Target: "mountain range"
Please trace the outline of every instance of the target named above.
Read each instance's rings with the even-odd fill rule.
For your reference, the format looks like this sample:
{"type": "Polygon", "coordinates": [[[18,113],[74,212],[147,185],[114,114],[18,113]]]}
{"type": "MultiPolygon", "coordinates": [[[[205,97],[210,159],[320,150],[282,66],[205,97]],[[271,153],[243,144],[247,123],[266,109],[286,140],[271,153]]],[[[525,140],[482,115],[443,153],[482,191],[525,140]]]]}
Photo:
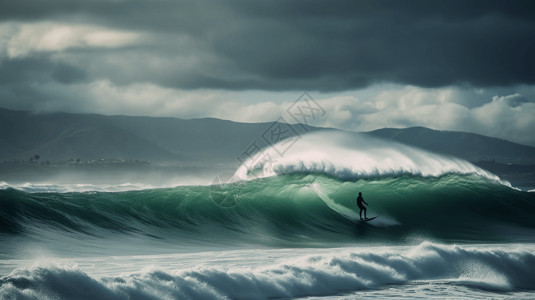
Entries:
{"type": "MultiPolygon", "coordinates": [[[[282,123],[242,123],[210,118],[184,120],[178,118],[160,117],[110,116],[91,114],[55,113],[36,113],[0,109],[0,161],[15,160],[25,160],[38,155],[42,161],[75,160],[91,160],[112,158],[133,159],[157,162],[170,161],[196,161],[210,163],[219,163],[236,162],[236,158],[253,146],[264,147],[268,145],[267,132],[277,126],[289,137],[307,132],[333,129],[282,123]]],[[[501,139],[466,132],[438,131],[423,127],[412,127],[401,129],[386,128],[363,133],[372,136],[391,140],[434,152],[462,158],[473,162],[486,161],[509,164],[535,164],[535,147],[515,143],[501,139]]]]}

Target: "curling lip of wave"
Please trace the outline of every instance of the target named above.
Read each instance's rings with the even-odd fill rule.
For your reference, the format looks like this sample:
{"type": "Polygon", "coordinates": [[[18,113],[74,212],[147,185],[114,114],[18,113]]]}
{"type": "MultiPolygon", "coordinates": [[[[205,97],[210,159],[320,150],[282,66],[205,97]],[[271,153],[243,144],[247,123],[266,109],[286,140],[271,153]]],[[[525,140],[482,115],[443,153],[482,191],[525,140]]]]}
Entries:
{"type": "Polygon", "coordinates": [[[407,174],[426,177],[431,176],[435,177],[450,173],[467,174],[476,174],[501,183],[511,187],[509,182],[502,180],[496,175],[477,167],[467,161],[461,159],[439,155],[398,143],[379,139],[359,134],[321,132],[308,134],[299,138],[295,144],[289,146],[287,141],[283,141],[262,151],[262,157],[270,158],[264,160],[253,157],[244,162],[236,171],[235,177],[244,180],[295,173],[322,173],[345,180],[407,174]],[[281,155],[279,150],[284,148],[288,147],[287,151],[281,155]]]}

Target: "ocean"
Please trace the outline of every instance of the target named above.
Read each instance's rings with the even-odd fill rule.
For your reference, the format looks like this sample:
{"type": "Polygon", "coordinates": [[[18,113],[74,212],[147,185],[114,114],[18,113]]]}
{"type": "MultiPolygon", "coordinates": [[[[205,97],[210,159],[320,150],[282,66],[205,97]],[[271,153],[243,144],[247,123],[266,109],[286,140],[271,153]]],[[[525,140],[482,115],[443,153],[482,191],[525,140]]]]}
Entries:
{"type": "Polygon", "coordinates": [[[324,136],[312,135],[303,139],[281,154],[280,148],[267,149],[263,154],[279,155],[278,159],[256,161],[252,168],[245,162],[232,175],[217,177],[213,184],[181,185],[153,188],[140,183],[100,185],[55,183],[14,185],[7,183],[0,184],[0,299],[343,299],[389,298],[398,299],[535,299],[535,193],[517,189],[507,182],[467,162],[392,143],[365,138],[349,143],[338,137],[330,136],[327,143],[324,136]],[[355,201],[360,191],[369,205],[367,215],[377,219],[361,223],[355,201]]]}

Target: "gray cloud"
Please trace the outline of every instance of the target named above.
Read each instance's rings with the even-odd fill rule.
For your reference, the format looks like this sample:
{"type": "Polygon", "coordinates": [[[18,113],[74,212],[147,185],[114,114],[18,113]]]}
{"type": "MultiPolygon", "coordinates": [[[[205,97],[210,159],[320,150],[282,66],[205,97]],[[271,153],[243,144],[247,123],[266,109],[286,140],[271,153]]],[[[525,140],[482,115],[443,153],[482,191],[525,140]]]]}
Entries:
{"type": "MultiPolygon", "coordinates": [[[[69,1],[12,1],[3,5],[0,15],[0,22],[35,22],[50,21],[69,24],[87,24],[115,30],[131,31],[140,34],[141,40],[134,44],[112,49],[63,49],[60,55],[37,58],[59,60],[69,57],[72,69],[86,70],[89,77],[106,78],[117,84],[129,84],[139,82],[151,82],[162,86],[185,89],[212,88],[230,89],[297,90],[339,91],[360,88],[381,82],[390,82],[427,87],[435,87],[461,84],[481,87],[535,84],[535,3],[530,1],[268,1],[259,3],[248,1],[211,2],[203,1],[186,2],[180,1],[88,1],[80,3],[69,1]]],[[[69,82],[65,77],[51,76],[51,80],[69,82]]]]}
{"type": "Polygon", "coordinates": [[[64,62],[60,62],[41,57],[31,57],[29,58],[21,58],[5,60],[0,67],[0,86],[9,86],[26,83],[42,83],[51,81],[55,81],[67,84],[83,81],[87,79],[87,73],[82,69],[64,62]]]}
{"type": "Polygon", "coordinates": [[[511,107],[518,107],[525,103],[529,103],[531,102],[535,103],[535,101],[529,99],[523,95],[517,93],[515,94],[500,97],[498,96],[493,97],[493,102],[497,102],[504,103],[511,107]]]}

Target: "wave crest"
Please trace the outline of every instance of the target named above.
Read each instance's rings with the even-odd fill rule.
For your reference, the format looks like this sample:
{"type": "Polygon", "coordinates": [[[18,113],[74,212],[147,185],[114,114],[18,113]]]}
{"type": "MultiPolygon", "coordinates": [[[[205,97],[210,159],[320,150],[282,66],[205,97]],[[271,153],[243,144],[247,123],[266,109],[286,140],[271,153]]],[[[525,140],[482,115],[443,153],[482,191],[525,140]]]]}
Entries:
{"type": "Polygon", "coordinates": [[[502,180],[497,176],[461,159],[440,155],[394,142],[382,140],[361,134],[322,132],[308,134],[301,137],[282,154],[280,150],[289,142],[284,141],[263,150],[253,157],[248,159],[237,169],[235,176],[243,180],[275,176],[283,174],[300,173],[311,173],[326,174],[344,180],[390,176],[407,175],[434,177],[452,173],[463,174],[476,174],[501,183],[510,186],[508,182],[502,180]]]}

